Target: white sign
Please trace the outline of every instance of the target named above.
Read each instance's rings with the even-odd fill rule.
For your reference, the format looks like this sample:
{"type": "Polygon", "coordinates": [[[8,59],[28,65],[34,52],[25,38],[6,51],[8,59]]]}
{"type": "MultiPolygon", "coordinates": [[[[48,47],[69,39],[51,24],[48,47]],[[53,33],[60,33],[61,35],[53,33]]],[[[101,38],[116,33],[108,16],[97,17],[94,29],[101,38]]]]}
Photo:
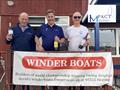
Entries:
{"type": "Polygon", "coordinates": [[[113,65],[111,55],[112,54],[108,52],[100,53],[56,53],[38,52],[16,52],[18,51],[14,52],[14,56],[13,73],[13,84],[18,85],[30,85],[47,86],[45,85],[52,86],[101,86],[106,84],[112,86],[113,78],[113,65]]]}
{"type": "Polygon", "coordinates": [[[116,5],[88,5],[88,22],[91,23],[95,22],[106,23],[116,22],[116,5]]]}

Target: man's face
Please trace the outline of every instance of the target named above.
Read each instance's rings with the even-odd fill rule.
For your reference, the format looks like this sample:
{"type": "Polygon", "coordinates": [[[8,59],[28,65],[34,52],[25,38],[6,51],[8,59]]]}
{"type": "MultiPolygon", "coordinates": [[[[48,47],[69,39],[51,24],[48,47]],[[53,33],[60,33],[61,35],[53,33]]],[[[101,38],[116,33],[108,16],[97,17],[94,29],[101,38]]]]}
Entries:
{"type": "Polygon", "coordinates": [[[82,18],[81,14],[77,12],[73,14],[72,18],[74,25],[76,23],[80,23],[80,22],[82,18]]]}
{"type": "Polygon", "coordinates": [[[46,16],[48,23],[48,24],[53,25],[55,22],[55,15],[52,13],[48,13],[48,15],[46,16]]]}
{"type": "Polygon", "coordinates": [[[19,21],[20,25],[24,27],[27,26],[28,22],[28,15],[22,15],[19,17],[19,21]]]}

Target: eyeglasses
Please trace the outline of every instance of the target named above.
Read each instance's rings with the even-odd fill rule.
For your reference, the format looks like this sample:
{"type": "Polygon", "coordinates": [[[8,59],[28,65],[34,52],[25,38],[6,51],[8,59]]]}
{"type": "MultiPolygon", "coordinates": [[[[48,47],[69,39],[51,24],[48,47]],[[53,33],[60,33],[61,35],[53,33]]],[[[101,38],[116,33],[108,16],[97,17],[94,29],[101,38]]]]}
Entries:
{"type": "Polygon", "coordinates": [[[74,16],[74,19],[81,19],[81,16],[74,16]]]}

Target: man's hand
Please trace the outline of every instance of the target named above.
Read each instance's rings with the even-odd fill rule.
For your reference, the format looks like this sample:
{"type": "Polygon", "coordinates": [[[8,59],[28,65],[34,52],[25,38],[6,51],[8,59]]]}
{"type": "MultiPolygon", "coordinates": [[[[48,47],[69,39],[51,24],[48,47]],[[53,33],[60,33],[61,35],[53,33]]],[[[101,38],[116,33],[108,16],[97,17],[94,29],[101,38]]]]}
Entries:
{"type": "Polygon", "coordinates": [[[36,51],[45,51],[44,48],[40,45],[36,45],[36,51]]]}
{"type": "Polygon", "coordinates": [[[64,43],[65,41],[65,39],[63,38],[60,39],[58,36],[55,36],[55,41],[58,41],[58,43],[64,43]]]}
{"type": "Polygon", "coordinates": [[[87,46],[90,45],[90,40],[88,40],[90,39],[86,40],[84,44],[83,45],[83,46],[87,46]]]}
{"type": "Polygon", "coordinates": [[[59,42],[60,44],[60,38],[57,36],[55,36],[55,41],[59,42]]]}
{"type": "Polygon", "coordinates": [[[7,34],[6,39],[9,41],[11,41],[13,38],[12,34],[7,34]]]}

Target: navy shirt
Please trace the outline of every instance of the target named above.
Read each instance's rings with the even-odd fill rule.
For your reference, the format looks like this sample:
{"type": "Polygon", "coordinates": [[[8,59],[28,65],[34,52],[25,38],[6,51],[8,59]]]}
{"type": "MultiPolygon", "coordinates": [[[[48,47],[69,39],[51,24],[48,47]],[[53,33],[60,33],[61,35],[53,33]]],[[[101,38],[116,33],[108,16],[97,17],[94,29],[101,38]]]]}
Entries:
{"type": "Polygon", "coordinates": [[[12,49],[12,50],[17,51],[35,51],[36,50],[35,39],[34,41],[35,37],[35,33],[33,29],[28,25],[28,26],[24,31],[24,33],[19,26],[19,24],[16,25],[16,26],[12,28],[13,32],[13,39],[11,41],[7,41],[8,44],[11,43],[12,49]]]}
{"type": "Polygon", "coordinates": [[[54,24],[52,27],[47,24],[44,24],[38,29],[37,34],[38,37],[42,37],[42,45],[46,52],[47,51],[54,51],[55,50],[54,47],[54,40],[55,36],[57,36],[61,39],[62,38],[64,38],[64,36],[62,28],[59,26],[54,24]]]}

